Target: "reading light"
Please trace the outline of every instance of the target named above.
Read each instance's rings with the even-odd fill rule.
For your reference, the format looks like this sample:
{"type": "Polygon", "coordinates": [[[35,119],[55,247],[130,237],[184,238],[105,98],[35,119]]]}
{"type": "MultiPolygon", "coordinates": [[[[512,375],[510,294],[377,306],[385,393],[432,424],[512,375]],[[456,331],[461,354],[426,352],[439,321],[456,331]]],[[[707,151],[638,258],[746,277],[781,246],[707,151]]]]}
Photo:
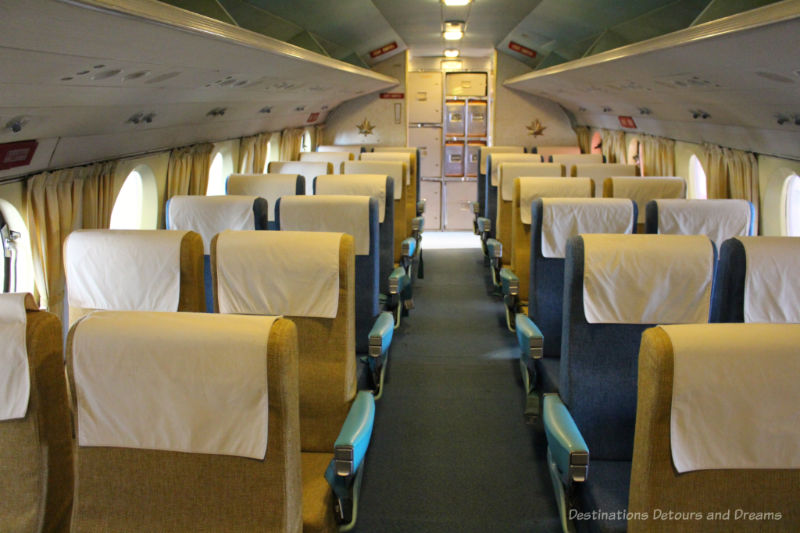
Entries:
{"type": "Polygon", "coordinates": [[[446,6],[450,7],[465,6],[469,4],[473,0],[442,0],[442,3],[446,6]]]}
{"type": "Polygon", "coordinates": [[[447,49],[445,50],[444,51],[444,56],[448,58],[453,58],[458,57],[460,53],[459,50],[455,49],[447,49]]]}
{"type": "Polygon", "coordinates": [[[460,21],[445,21],[444,27],[443,36],[445,40],[460,40],[463,36],[464,22],[460,21]]]}

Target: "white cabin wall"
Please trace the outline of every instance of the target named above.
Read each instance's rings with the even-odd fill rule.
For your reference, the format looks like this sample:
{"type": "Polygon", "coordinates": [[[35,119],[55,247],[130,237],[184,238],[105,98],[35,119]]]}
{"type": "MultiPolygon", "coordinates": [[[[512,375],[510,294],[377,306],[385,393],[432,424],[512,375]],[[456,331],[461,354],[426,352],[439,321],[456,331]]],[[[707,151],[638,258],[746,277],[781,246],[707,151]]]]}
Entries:
{"type": "Polygon", "coordinates": [[[502,53],[497,53],[496,68],[496,87],[494,107],[494,118],[493,145],[522,145],[529,147],[536,145],[576,145],[577,139],[568,116],[559,105],[549,100],[529,94],[507,88],[502,84],[509,79],[530,72],[530,67],[502,53]],[[546,128],[543,136],[533,137],[527,128],[537,118],[546,128]]]}
{"type": "Polygon", "coordinates": [[[25,205],[26,207],[26,193],[24,183],[23,181],[19,181],[0,185],[0,198],[8,202],[25,218],[26,214],[25,205]]]}
{"type": "MultiPolygon", "coordinates": [[[[325,125],[322,144],[331,145],[335,144],[344,145],[383,145],[406,146],[405,108],[405,99],[381,99],[377,92],[345,102],[329,112],[325,125]],[[372,134],[366,136],[359,134],[356,124],[361,124],[365,118],[375,127],[372,134]],[[400,105],[400,123],[395,122],[395,105],[400,105]]],[[[400,53],[376,65],[371,69],[378,73],[387,75],[400,80],[399,84],[387,90],[389,92],[405,93],[406,54],[400,53]]]]}

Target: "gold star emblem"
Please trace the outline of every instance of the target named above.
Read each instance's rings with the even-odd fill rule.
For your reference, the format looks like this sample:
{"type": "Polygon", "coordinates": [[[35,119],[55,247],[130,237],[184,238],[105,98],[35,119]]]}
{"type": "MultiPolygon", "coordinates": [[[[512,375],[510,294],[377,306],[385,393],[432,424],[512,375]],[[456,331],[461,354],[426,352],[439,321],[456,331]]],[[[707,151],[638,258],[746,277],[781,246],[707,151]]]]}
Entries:
{"type": "Polygon", "coordinates": [[[533,135],[535,137],[542,135],[544,135],[543,131],[547,128],[538,120],[540,119],[535,119],[531,124],[525,127],[529,130],[529,135],[533,135]]]}
{"type": "Polygon", "coordinates": [[[373,130],[376,127],[370,123],[366,117],[361,124],[355,125],[358,129],[359,133],[365,136],[371,135],[373,130]]]}

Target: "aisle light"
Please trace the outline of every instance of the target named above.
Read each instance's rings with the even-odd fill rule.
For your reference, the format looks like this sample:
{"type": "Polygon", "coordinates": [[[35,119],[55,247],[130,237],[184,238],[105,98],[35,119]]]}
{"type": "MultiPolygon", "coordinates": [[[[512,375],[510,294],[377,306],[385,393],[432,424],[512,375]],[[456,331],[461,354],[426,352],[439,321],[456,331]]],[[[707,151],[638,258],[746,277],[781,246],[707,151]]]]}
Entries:
{"type": "Polygon", "coordinates": [[[460,21],[446,21],[444,25],[444,30],[443,35],[445,40],[460,40],[463,36],[464,22],[460,21]]]}
{"type": "Polygon", "coordinates": [[[469,4],[473,0],[442,0],[442,3],[446,6],[450,7],[465,6],[469,4]]]}
{"type": "Polygon", "coordinates": [[[453,58],[458,57],[460,53],[459,50],[455,49],[445,49],[444,52],[444,56],[448,58],[453,58]]]}

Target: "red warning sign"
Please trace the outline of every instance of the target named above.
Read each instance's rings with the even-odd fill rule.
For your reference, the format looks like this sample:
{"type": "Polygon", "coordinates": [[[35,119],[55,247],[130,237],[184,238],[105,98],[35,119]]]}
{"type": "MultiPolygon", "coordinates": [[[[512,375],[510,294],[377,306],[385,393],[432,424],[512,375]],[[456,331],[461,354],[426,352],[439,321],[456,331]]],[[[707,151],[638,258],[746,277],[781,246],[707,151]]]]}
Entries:
{"type": "Polygon", "coordinates": [[[536,57],[537,53],[533,50],[513,41],[509,41],[509,49],[516,52],[526,56],[532,58],[536,57]]]}
{"type": "Polygon", "coordinates": [[[618,117],[620,125],[625,128],[637,129],[637,126],[633,118],[629,116],[620,116],[618,117]]]}
{"type": "Polygon", "coordinates": [[[371,58],[375,58],[379,56],[387,53],[398,48],[397,42],[392,42],[381,47],[371,51],[369,54],[371,58]]]}
{"type": "Polygon", "coordinates": [[[307,123],[312,123],[318,120],[320,113],[318,112],[313,112],[312,114],[311,112],[307,120],[307,123]]]}
{"type": "Polygon", "coordinates": [[[38,145],[38,142],[34,140],[29,141],[13,142],[0,145],[0,170],[4,170],[16,167],[29,165],[32,160],[33,156],[38,145]]]}
{"type": "Polygon", "coordinates": [[[383,99],[403,99],[404,97],[404,93],[400,92],[383,92],[385,93],[380,93],[380,98],[383,99]]]}

